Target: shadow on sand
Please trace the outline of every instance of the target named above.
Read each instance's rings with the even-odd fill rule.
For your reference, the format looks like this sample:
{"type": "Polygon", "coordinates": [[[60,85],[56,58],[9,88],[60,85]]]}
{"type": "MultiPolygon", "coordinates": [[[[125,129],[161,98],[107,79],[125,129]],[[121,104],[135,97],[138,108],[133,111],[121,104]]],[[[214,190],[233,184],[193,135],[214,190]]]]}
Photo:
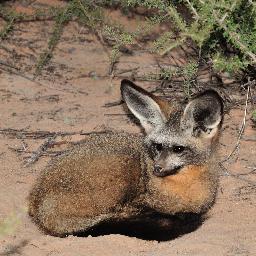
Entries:
{"type": "Polygon", "coordinates": [[[192,232],[202,225],[205,218],[201,215],[195,214],[191,214],[187,213],[182,215],[168,216],[157,214],[153,214],[149,216],[145,216],[138,219],[133,219],[122,221],[114,222],[102,223],[96,226],[85,232],[80,232],[72,235],[82,237],[86,237],[90,235],[94,237],[99,236],[113,234],[118,234],[125,235],[131,237],[135,237],[140,239],[147,240],[166,241],[171,240],[188,233],[192,232]]]}

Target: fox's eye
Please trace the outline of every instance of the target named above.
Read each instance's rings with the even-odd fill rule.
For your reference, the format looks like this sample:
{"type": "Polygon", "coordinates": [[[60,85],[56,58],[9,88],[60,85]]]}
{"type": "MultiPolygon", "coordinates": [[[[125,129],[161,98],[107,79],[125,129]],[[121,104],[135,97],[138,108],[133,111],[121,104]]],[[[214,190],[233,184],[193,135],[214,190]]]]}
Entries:
{"type": "Polygon", "coordinates": [[[182,153],[185,149],[185,147],[183,146],[173,146],[173,152],[176,153],[182,153]]]}
{"type": "Polygon", "coordinates": [[[154,143],[153,146],[158,152],[163,150],[163,145],[160,143],[154,143]]]}

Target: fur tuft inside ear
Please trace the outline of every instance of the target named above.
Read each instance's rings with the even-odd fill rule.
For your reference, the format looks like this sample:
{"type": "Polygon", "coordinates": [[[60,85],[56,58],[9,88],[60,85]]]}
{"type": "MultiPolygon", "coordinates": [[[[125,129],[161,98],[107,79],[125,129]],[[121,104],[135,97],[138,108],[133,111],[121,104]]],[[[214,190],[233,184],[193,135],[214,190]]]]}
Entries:
{"type": "Polygon", "coordinates": [[[128,80],[124,79],[121,83],[121,91],[122,97],[130,111],[133,113],[136,118],[138,118],[141,124],[148,134],[151,130],[165,122],[165,117],[158,104],[154,99],[155,97],[150,93],[139,87],[132,82],[128,80]]]}
{"type": "Polygon", "coordinates": [[[183,114],[182,121],[183,129],[187,130],[192,136],[199,137],[210,138],[214,137],[220,128],[223,120],[223,103],[222,99],[216,91],[212,90],[207,90],[197,96],[188,103],[185,109],[183,114]]]}

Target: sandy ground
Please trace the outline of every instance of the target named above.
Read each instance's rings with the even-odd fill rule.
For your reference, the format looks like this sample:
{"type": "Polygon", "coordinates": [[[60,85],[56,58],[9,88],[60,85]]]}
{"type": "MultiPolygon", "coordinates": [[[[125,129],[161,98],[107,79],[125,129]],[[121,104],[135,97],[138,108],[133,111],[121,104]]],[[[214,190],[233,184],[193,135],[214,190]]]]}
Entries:
{"type": "MultiPolygon", "coordinates": [[[[0,220],[8,220],[13,228],[6,234],[0,236],[0,255],[60,255],[64,256],[77,255],[107,256],[120,255],[211,255],[242,255],[256,255],[256,175],[252,171],[256,164],[255,158],[256,150],[256,133],[250,120],[250,113],[252,109],[249,103],[245,130],[238,153],[229,161],[224,164],[227,169],[223,168],[217,200],[204,223],[195,231],[166,242],[151,241],[115,234],[93,237],[76,237],[56,238],[41,233],[26,214],[27,196],[39,172],[51,158],[47,155],[40,157],[38,161],[30,165],[25,164],[33,152],[48,139],[29,138],[21,133],[10,134],[10,129],[23,129],[27,131],[76,132],[77,134],[70,136],[57,136],[56,141],[61,142],[47,151],[59,151],[68,146],[69,142],[82,140],[86,135],[80,135],[81,131],[86,132],[107,130],[140,132],[139,128],[129,120],[122,105],[107,108],[103,105],[120,100],[120,76],[112,79],[108,75],[109,63],[108,52],[94,35],[90,34],[86,28],[81,29],[77,24],[72,22],[67,27],[50,63],[36,82],[20,76],[14,69],[1,65],[0,72],[0,127],[1,131],[0,150],[0,220]]],[[[11,37],[0,44],[9,50],[0,47],[1,61],[20,68],[19,72],[31,78],[37,57],[46,46],[52,21],[21,24],[15,28],[11,37]]],[[[245,92],[242,93],[230,85],[224,88],[235,104],[229,114],[226,115],[220,144],[222,160],[226,158],[233,149],[236,143],[240,126],[244,115],[245,92]]],[[[155,71],[157,65],[155,56],[142,49],[137,49],[130,55],[123,55],[115,68],[116,72],[138,67],[138,73],[143,74],[155,71]]],[[[155,82],[144,81],[137,83],[148,90],[160,85],[155,82]]],[[[169,97],[174,98],[181,94],[182,88],[171,90],[169,97]]],[[[173,64],[173,58],[166,58],[159,60],[168,65],[173,64]]],[[[184,53],[176,51],[176,58],[184,53]]],[[[128,71],[124,76],[132,76],[128,71]]]]}

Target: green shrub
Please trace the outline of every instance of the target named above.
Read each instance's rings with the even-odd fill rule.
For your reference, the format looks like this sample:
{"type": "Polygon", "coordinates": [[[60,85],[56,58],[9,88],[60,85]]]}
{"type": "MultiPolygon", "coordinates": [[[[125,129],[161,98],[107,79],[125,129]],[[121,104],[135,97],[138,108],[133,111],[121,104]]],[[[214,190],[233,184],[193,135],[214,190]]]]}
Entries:
{"type": "Polygon", "coordinates": [[[245,0],[191,0],[172,1],[150,0],[130,0],[122,1],[123,5],[125,1],[127,6],[134,7],[142,6],[151,9],[153,8],[158,10],[158,15],[165,18],[161,21],[172,21],[176,30],[178,31],[178,37],[173,38],[172,34],[173,30],[163,34],[155,41],[153,49],[162,55],[166,54],[174,48],[184,43],[186,40],[191,39],[197,44],[201,57],[211,61],[214,69],[231,73],[235,73],[239,70],[245,70],[249,66],[255,69],[256,61],[256,2],[245,0]],[[190,17],[184,17],[178,10],[177,6],[184,9],[188,12],[190,17]]]}
{"type": "MultiPolygon", "coordinates": [[[[171,0],[106,0],[102,1],[96,0],[70,0],[64,8],[49,8],[48,12],[41,13],[39,9],[34,16],[39,17],[46,15],[52,15],[55,21],[52,31],[52,35],[48,41],[48,47],[39,57],[36,69],[36,74],[39,75],[43,67],[51,58],[55,47],[60,38],[65,25],[71,20],[75,20],[91,28],[94,33],[102,34],[108,37],[111,35],[114,41],[113,48],[110,58],[111,63],[115,62],[120,55],[120,46],[133,43],[146,33],[150,33],[154,26],[162,22],[171,23],[169,31],[163,32],[152,44],[151,50],[163,56],[176,47],[182,44],[188,40],[192,40],[198,47],[198,60],[204,59],[213,66],[216,71],[222,71],[232,74],[242,70],[245,72],[250,69],[250,73],[255,77],[256,55],[256,3],[249,0],[171,0]],[[136,32],[130,34],[117,24],[113,24],[110,20],[105,19],[104,15],[103,8],[121,8],[125,13],[134,11],[139,6],[151,11],[151,15],[147,14],[147,23],[142,27],[138,28],[136,32]]],[[[28,18],[26,15],[20,15],[13,12],[0,5],[0,14],[7,22],[0,34],[0,39],[5,39],[10,32],[17,21],[28,18]]]]}

